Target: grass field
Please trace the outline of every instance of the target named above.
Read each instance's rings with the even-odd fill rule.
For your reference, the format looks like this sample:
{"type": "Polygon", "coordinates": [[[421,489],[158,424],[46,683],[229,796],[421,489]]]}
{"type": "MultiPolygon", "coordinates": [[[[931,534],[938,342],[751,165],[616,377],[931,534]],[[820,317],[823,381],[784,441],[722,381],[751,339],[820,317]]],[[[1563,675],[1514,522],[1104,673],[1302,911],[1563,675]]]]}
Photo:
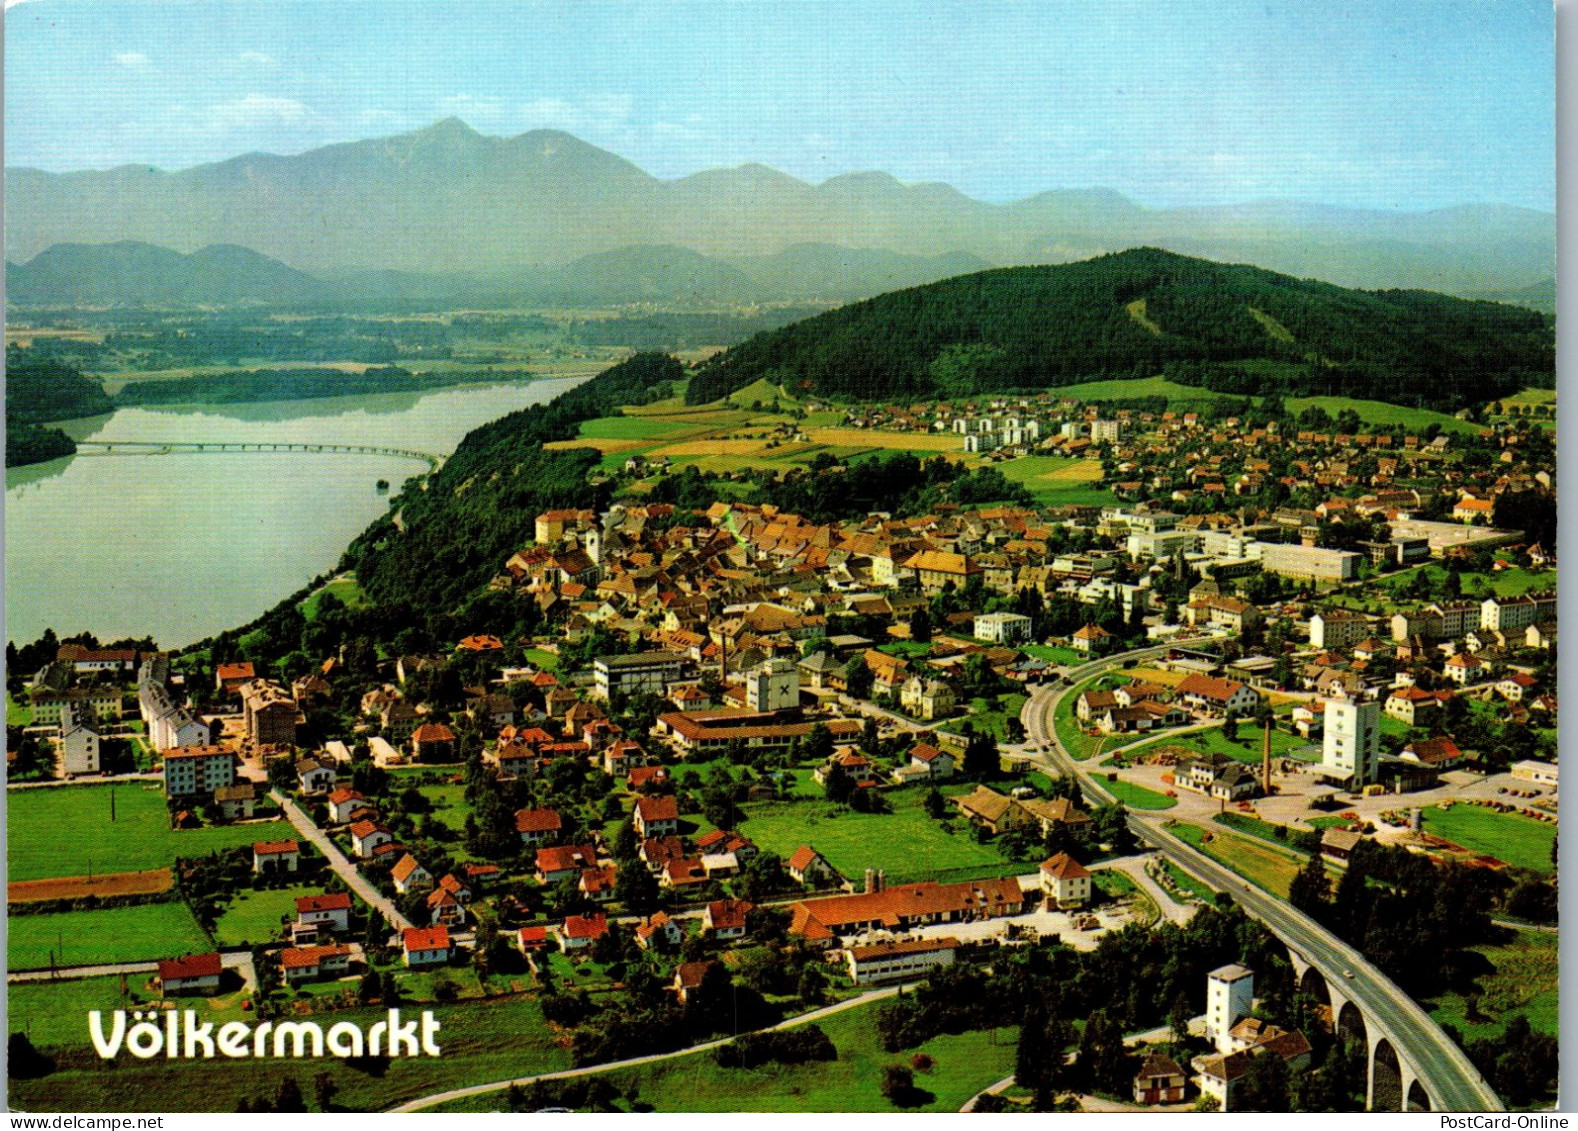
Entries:
{"type": "MultiPolygon", "coordinates": [[[[10,984],[7,989],[7,1011],[10,1031],[24,1031],[39,1048],[61,1048],[88,1044],[87,1013],[91,1010],[137,1009],[141,1004],[158,999],[159,995],[145,986],[151,975],[133,974],[126,977],[126,994],[122,994],[120,976],[109,976],[54,982],[30,982],[10,984]]],[[[247,1015],[224,999],[214,999],[223,1005],[217,1010],[202,998],[187,998],[183,1004],[201,1013],[204,1021],[241,1020],[247,1015]]]]}
{"type": "Polygon", "coordinates": [[[953,833],[943,832],[940,823],[927,816],[922,806],[926,790],[914,788],[886,793],[895,811],[890,814],[862,814],[819,801],[749,803],[743,807],[748,817],[739,829],[762,849],[775,852],[787,859],[798,847],[809,844],[817,849],[846,877],[859,877],[867,866],[887,871],[889,878],[923,876],[957,868],[979,866],[983,875],[1007,863],[994,846],[978,844],[972,831],[955,816],[953,833]]]}
{"type": "Polygon", "coordinates": [[[1550,853],[1557,834],[1556,826],[1517,814],[1500,813],[1484,807],[1458,804],[1447,810],[1435,806],[1422,810],[1423,830],[1474,851],[1494,856],[1516,866],[1547,874],[1552,871],[1550,853]]]}
{"type": "Polygon", "coordinates": [[[1171,860],[1162,858],[1169,877],[1179,890],[1193,895],[1205,903],[1213,902],[1215,895],[1214,890],[1191,875],[1171,860]]]}
{"type": "Polygon", "coordinates": [[[1028,456],[995,465],[1009,481],[1023,484],[1041,504],[1066,504],[1105,503],[1113,501],[1112,493],[1098,486],[1102,476],[1102,466],[1099,460],[1052,456],[1028,456]]]}
{"type": "Polygon", "coordinates": [[[255,891],[245,890],[238,892],[215,923],[214,934],[217,944],[227,947],[261,943],[278,940],[283,932],[282,919],[295,919],[295,900],[300,897],[323,893],[323,885],[294,885],[280,890],[255,891]]]}
{"type": "Polygon", "coordinates": [[[169,828],[163,790],[130,784],[75,786],[11,791],[7,798],[9,876],[13,881],[84,875],[96,871],[138,871],[170,866],[178,855],[196,856],[223,849],[291,836],[290,827],[284,820],[177,832],[169,828]],[[117,819],[109,821],[112,795],[117,819]]]}
{"type": "Polygon", "coordinates": [[[747,408],[754,403],[770,406],[776,401],[781,407],[789,408],[797,405],[798,401],[787,393],[781,385],[776,385],[762,378],[728,395],[727,401],[734,405],[747,408]]]}
{"type": "Polygon", "coordinates": [[[1067,665],[1079,663],[1083,657],[1073,649],[1068,647],[1051,645],[1032,645],[1020,645],[1020,650],[1028,656],[1054,664],[1067,665]]]}
{"type": "Polygon", "coordinates": [[[1001,743],[1007,740],[1007,718],[1018,718],[1027,697],[1018,693],[1008,693],[990,700],[980,697],[970,700],[970,713],[966,717],[974,726],[977,732],[989,732],[1001,743]]]}
{"type": "MultiPolygon", "coordinates": [[[[331,1066],[340,1089],[334,1104],[351,1111],[376,1111],[451,1088],[570,1068],[569,1052],[559,1047],[535,1000],[515,998],[432,1007],[441,1027],[436,1039],[443,1056],[402,1058],[355,1068],[340,1062],[241,1060],[227,1062],[223,1073],[201,1060],[139,1061],[123,1054],[110,1072],[93,1056],[90,1067],[65,1069],[40,1080],[9,1082],[12,1106],[31,1111],[119,1111],[133,1095],[142,1110],[234,1112],[239,1100],[274,1095],[286,1074],[294,1077],[311,1104],[313,1074],[331,1066]]],[[[366,1028],[387,1016],[378,1009],[351,1009],[318,1016],[320,1023],[346,1020],[366,1028]]],[[[91,1049],[84,1029],[72,1048],[91,1049]]]]}
{"type": "Polygon", "coordinates": [[[33,716],[31,705],[16,701],[7,690],[6,695],[6,723],[8,727],[20,726],[24,727],[31,725],[33,716]]]}
{"type": "Polygon", "coordinates": [[[325,594],[332,594],[348,607],[354,609],[364,607],[370,602],[353,576],[346,576],[332,580],[302,601],[299,607],[304,617],[309,620],[315,619],[320,598],[325,594]]]}
{"type": "MultiPolygon", "coordinates": [[[[926,1102],[907,1110],[923,1112],[956,1112],[969,1097],[1013,1071],[1018,1031],[1011,1028],[939,1036],[915,1049],[889,1054],[881,1048],[873,1021],[876,1004],[853,1008],[817,1022],[838,1049],[837,1060],[790,1066],[770,1065],[752,1069],[721,1069],[708,1053],[689,1055],[639,1068],[608,1073],[608,1080],[621,1092],[665,1112],[900,1112],[881,1093],[882,1071],[887,1064],[908,1064],[917,1051],[933,1058],[930,1071],[915,1073],[915,1087],[925,1094],[926,1102]]],[[[439,1111],[502,1111],[503,1092],[432,1110],[439,1111]]]]}
{"type": "Polygon", "coordinates": [[[1158,376],[1149,378],[1129,380],[1119,379],[1087,382],[1061,387],[1051,391],[1060,396],[1069,396],[1085,401],[1119,400],[1152,396],[1166,396],[1171,401],[1209,401],[1217,399],[1220,395],[1206,389],[1183,385],[1158,376]]]}
{"type": "MultiPolygon", "coordinates": [[[[1177,746],[1199,753],[1218,753],[1246,764],[1259,765],[1262,755],[1262,731],[1251,724],[1241,722],[1239,729],[1240,742],[1228,741],[1220,726],[1170,737],[1164,736],[1130,750],[1126,756],[1131,759],[1162,746],[1177,746]]],[[[1293,757],[1293,751],[1310,743],[1297,735],[1273,729],[1271,749],[1273,758],[1293,757]]]]}
{"type": "Polygon", "coordinates": [[[1254,839],[1211,829],[1211,841],[1205,841],[1206,831],[1194,825],[1178,824],[1169,831],[1194,845],[1207,855],[1230,868],[1251,882],[1281,898],[1286,899],[1290,883],[1304,862],[1304,857],[1289,850],[1280,849],[1254,839]]]}
{"type": "Polygon", "coordinates": [[[12,969],[44,969],[49,967],[53,951],[56,965],[93,965],[161,959],[213,949],[184,903],[177,901],[120,908],[13,916],[8,919],[8,963],[12,969]]]}
{"type": "Polygon", "coordinates": [[[1382,426],[1402,425],[1410,431],[1421,432],[1431,423],[1438,424],[1443,432],[1476,434],[1481,426],[1457,419],[1450,415],[1426,409],[1412,408],[1380,401],[1340,397],[1287,398],[1285,405],[1290,413],[1297,414],[1312,406],[1321,408],[1335,418],[1342,411],[1352,409],[1363,423],[1382,426]]]}
{"type": "Polygon", "coordinates": [[[1479,990],[1476,1021],[1467,1020],[1468,1004],[1462,995],[1452,991],[1437,998],[1429,1010],[1434,1021],[1455,1025],[1468,1040],[1499,1037],[1512,1017],[1523,1014],[1535,1031],[1557,1036],[1559,1031],[1558,936],[1544,932],[1518,931],[1515,938],[1504,945],[1475,947],[1488,961],[1493,969],[1475,979],[1479,990]]]}
{"type": "Polygon", "coordinates": [[[1143,786],[1120,779],[1109,780],[1102,776],[1099,783],[1114,795],[1126,806],[1131,809],[1154,810],[1163,810],[1175,807],[1177,803],[1176,799],[1143,786]]]}
{"type": "Polygon", "coordinates": [[[657,419],[632,416],[611,416],[584,421],[579,427],[579,435],[584,438],[597,439],[642,440],[666,437],[686,429],[688,425],[661,418],[657,419]]]}

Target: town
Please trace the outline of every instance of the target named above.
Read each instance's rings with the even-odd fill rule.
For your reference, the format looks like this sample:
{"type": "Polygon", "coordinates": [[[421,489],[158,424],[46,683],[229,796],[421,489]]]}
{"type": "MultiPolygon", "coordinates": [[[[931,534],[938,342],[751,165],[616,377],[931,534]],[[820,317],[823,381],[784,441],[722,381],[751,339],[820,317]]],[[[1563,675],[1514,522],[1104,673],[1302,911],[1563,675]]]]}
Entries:
{"type": "MultiPolygon", "coordinates": [[[[98,1007],[201,1000],[214,1017],[299,1017],[398,1004],[474,1005],[530,1027],[546,1067],[615,1062],[746,1028],[772,1028],[923,978],[950,1010],[1027,948],[1051,942],[1098,971],[1145,932],[1192,939],[1251,889],[1311,917],[1464,1032],[1485,1023],[1491,997],[1467,978],[1419,979],[1421,958],[1454,963],[1473,945],[1543,946],[1555,916],[1556,612],[1549,432],[1510,402],[1453,431],[1371,427],[1320,412],[1285,428],[1275,413],[1124,408],[1049,397],[849,409],[842,427],[897,441],[910,432],[960,439],[960,454],[1033,488],[1022,500],[820,521],[776,506],[729,501],[733,472],[681,473],[662,454],[614,456],[609,508],[545,510],[453,641],[374,651],[347,629],[364,599],[350,573],[327,580],[302,603],[299,644],[270,650],[254,632],[178,654],[85,638],[12,649],[11,799],[12,997],[64,987],[98,1007]],[[1456,936],[1389,952],[1354,904],[1366,878],[1411,894],[1448,889],[1467,892],[1456,936]],[[1037,474],[1108,488],[1107,503],[1037,497],[1037,474]],[[1228,883],[1135,834],[1153,826],[1233,875],[1228,883]]],[[[1383,1063],[1339,992],[1310,988],[1285,951],[1253,969],[1201,942],[1179,992],[1084,1028],[1070,1069],[973,1102],[983,1112],[1075,1093],[1088,1109],[1287,1110],[1290,1086],[1320,1110],[1428,1106],[1416,1066],[1383,1063]]],[[[913,1065],[882,1079],[894,1105],[930,1085],[913,1065]]],[[[785,414],[782,441],[804,442],[803,424],[785,414]]],[[[1555,1063],[1524,1024],[1531,1059],[1555,1063]]],[[[765,1046],[750,1056],[815,1057],[765,1046]]]]}

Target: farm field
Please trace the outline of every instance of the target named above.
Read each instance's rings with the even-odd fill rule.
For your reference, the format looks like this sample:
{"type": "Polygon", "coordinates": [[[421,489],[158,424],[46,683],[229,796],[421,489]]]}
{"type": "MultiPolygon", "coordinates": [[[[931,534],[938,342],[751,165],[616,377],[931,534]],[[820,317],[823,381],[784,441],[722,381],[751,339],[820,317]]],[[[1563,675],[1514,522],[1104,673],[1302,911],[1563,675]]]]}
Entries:
{"type": "MultiPolygon", "coordinates": [[[[752,1069],[721,1069],[708,1053],[693,1054],[646,1066],[608,1073],[607,1078],[620,1093],[634,1094],[660,1112],[900,1112],[881,1092],[882,1071],[886,1064],[907,1063],[918,1051],[933,1058],[930,1072],[915,1072],[915,1085],[926,1101],[905,1111],[956,1112],[970,1096],[1012,1072],[1018,1033],[1012,1028],[939,1036],[915,1049],[889,1054],[881,1048],[873,1021],[874,1004],[852,1008],[817,1022],[839,1051],[837,1060],[799,1065],[770,1065],[752,1069]]],[[[437,1111],[503,1111],[503,1092],[433,1109],[437,1111]]]]}
{"type": "Polygon", "coordinates": [[[1212,840],[1205,841],[1206,830],[1193,825],[1177,824],[1170,831],[1260,887],[1281,898],[1287,898],[1289,885],[1305,859],[1290,850],[1283,850],[1247,837],[1211,830],[1212,840]]]}
{"type": "MultiPolygon", "coordinates": [[[[136,1009],[144,1003],[158,999],[158,993],[145,985],[152,975],[135,974],[126,976],[126,992],[123,997],[120,976],[106,976],[65,981],[15,983],[7,987],[7,1007],[10,1030],[27,1033],[35,1045],[45,1050],[89,1046],[87,1014],[90,1010],[136,1009]]],[[[199,1011],[204,1021],[242,1020],[247,1016],[228,998],[206,999],[193,997],[184,999],[183,1006],[199,1011]]]]}
{"type": "Polygon", "coordinates": [[[1010,481],[1023,484],[1041,505],[1111,503],[1115,497],[1110,492],[1098,486],[1102,476],[1101,461],[1057,456],[1029,456],[996,464],[997,469],[1010,481]]]}
{"type": "Polygon", "coordinates": [[[10,791],[7,800],[9,878],[15,881],[84,875],[112,867],[118,872],[169,867],[178,855],[195,856],[260,841],[283,839],[291,835],[289,823],[280,820],[184,831],[170,830],[163,790],[130,783],[118,785],[91,785],[10,791]],[[93,827],[95,836],[87,840],[77,834],[82,827],[93,827]],[[109,819],[112,793],[116,815],[114,822],[109,819]]]}
{"type": "MultiPolygon", "coordinates": [[[[347,1110],[382,1110],[414,1098],[456,1087],[570,1068],[569,1052],[557,1046],[534,998],[497,999],[432,1007],[441,1027],[437,1040],[444,1055],[371,1062],[335,1071],[340,1090],[334,1102],[347,1110]]],[[[286,1073],[293,1073],[305,1096],[312,1097],[312,1076],[322,1065],[246,1059],[229,1062],[223,1074],[201,1060],[143,1061],[123,1057],[113,1072],[106,1072],[95,1056],[87,1069],[65,1068],[41,1080],[11,1080],[9,1097],[15,1107],[35,1111],[119,1111],[130,1094],[146,1109],[179,1111],[190,1107],[193,1092],[203,1092],[206,1106],[216,1111],[233,1111],[240,1100],[274,1095],[286,1073]]],[[[324,1020],[357,1022],[365,1028],[387,1016],[379,1009],[351,1009],[323,1015],[324,1020]]]]}
{"type": "Polygon", "coordinates": [[[282,937],[282,919],[291,920],[295,918],[295,902],[298,897],[320,894],[325,890],[323,886],[302,884],[275,890],[240,890],[214,924],[214,940],[223,948],[275,941],[282,937]]]}
{"type": "Polygon", "coordinates": [[[1390,426],[1399,424],[1412,431],[1420,432],[1430,424],[1435,423],[1445,432],[1476,434],[1481,426],[1441,413],[1426,409],[1410,408],[1385,402],[1344,397],[1321,396],[1317,397],[1289,398],[1284,402],[1289,412],[1297,414],[1310,407],[1319,407],[1334,417],[1344,410],[1352,409],[1365,424],[1390,426]]]}
{"type": "Polygon", "coordinates": [[[923,877],[952,869],[979,867],[983,876],[998,868],[1013,869],[993,845],[980,845],[965,824],[955,816],[953,833],[943,832],[940,823],[927,816],[922,806],[925,788],[910,788],[885,794],[895,810],[890,814],[860,814],[823,801],[770,802],[748,803],[742,807],[747,815],[739,830],[762,848],[788,858],[798,847],[808,844],[818,849],[845,877],[859,877],[868,866],[886,871],[890,879],[923,877]]]}
{"type": "Polygon", "coordinates": [[[103,897],[117,895],[152,894],[169,890],[173,883],[172,869],[164,868],[130,873],[105,873],[100,875],[13,882],[8,885],[8,902],[22,903],[81,898],[89,896],[103,897]]]}
{"type": "Polygon", "coordinates": [[[53,951],[56,966],[94,965],[155,960],[211,950],[212,946],[183,902],[176,901],[128,907],[13,916],[8,919],[7,962],[12,969],[48,969],[53,951]]]}
{"type": "Polygon", "coordinates": [[[1428,1008],[1434,1021],[1455,1025],[1467,1039],[1481,1039],[1499,1036],[1513,1016],[1524,1015],[1534,1031],[1556,1036],[1559,1030],[1558,936],[1544,932],[1520,931],[1506,944],[1474,948],[1490,963],[1490,971],[1479,975],[1475,981],[1479,991],[1475,1020],[1468,1020],[1468,1003],[1460,993],[1450,992],[1442,995],[1428,1008]]]}
{"type": "Polygon", "coordinates": [[[1433,806],[1422,811],[1422,824],[1425,831],[1477,852],[1494,856],[1516,866],[1547,874],[1552,871],[1551,850],[1557,834],[1556,826],[1517,814],[1501,813],[1479,806],[1457,804],[1448,809],[1433,806]]]}
{"type": "Polygon", "coordinates": [[[1060,387],[1054,390],[1058,395],[1073,397],[1083,401],[1121,400],[1152,396],[1166,396],[1171,401],[1209,401],[1217,399],[1220,395],[1207,389],[1183,385],[1158,376],[1141,379],[1118,379],[1087,382],[1060,387]]]}

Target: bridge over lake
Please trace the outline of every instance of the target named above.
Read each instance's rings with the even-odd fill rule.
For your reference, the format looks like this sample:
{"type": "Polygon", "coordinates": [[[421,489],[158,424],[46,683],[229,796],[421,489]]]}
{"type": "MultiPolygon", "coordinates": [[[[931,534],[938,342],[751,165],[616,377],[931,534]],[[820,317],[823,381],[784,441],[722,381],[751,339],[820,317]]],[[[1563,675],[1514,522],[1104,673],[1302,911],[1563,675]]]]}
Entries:
{"type": "Polygon", "coordinates": [[[420,451],[386,446],[339,443],[289,442],[120,441],[78,441],[77,455],[145,454],[150,455],[232,453],[305,453],[358,454],[415,460],[427,463],[431,471],[436,471],[444,461],[443,456],[420,451]]]}

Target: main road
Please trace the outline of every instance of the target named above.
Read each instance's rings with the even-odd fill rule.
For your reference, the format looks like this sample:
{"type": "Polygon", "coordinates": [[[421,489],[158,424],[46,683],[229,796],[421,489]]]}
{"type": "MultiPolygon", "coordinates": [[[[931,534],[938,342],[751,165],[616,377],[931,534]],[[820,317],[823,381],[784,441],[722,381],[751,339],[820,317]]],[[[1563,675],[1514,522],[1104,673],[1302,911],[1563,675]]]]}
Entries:
{"type": "Polygon", "coordinates": [[[332,870],[370,907],[380,914],[394,931],[402,931],[413,926],[391,900],[380,893],[345,856],[324,831],[315,824],[296,804],[277,790],[272,790],[271,795],[300,835],[311,843],[323,854],[332,870]]]}
{"type": "MultiPolygon", "coordinates": [[[[1134,834],[1218,890],[1229,892],[1246,911],[1267,924],[1281,939],[1318,969],[1330,985],[1361,1010],[1367,1026],[1381,1031],[1417,1074],[1436,1111],[1504,1111],[1501,1100],[1464,1053],[1414,1001],[1352,947],[1291,906],[1256,887],[1164,828],[1159,817],[1131,811],[1129,821],[1134,834]]],[[[1075,761],[1057,737],[1054,724],[1056,707],[1070,687],[1098,674],[1160,655],[1166,648],[1146,648],[1079,665],[1068,673],[1068,686],[1042,686],[1034,691],[1022,711],[1031,756],[1053,771],[1073,775],[1086,795],[1106,804],[1117,800],[1087,768],[1075,761]]]]}

